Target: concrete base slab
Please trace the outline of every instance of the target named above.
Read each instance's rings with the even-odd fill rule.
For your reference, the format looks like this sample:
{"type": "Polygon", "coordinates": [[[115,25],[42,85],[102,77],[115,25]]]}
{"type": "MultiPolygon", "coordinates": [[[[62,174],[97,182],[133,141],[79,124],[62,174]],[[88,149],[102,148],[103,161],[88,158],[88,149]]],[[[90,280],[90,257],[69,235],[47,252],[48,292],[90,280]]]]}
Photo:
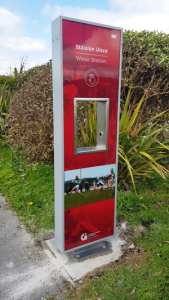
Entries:
{"type": "Polygon", "coordinates": [[[83,276],[97,268],[108,264],[111,262],[116,260],[122,255],[121,246],[125,244],[126,242],[120,238],[119,237],[117,233],[116,236],[105,239],[110,245],[110,250],[101,254],[96,255],[88,258],[82,261],[75,261],[71,256],[69,253],[63,254],[56,248],[55,243],[55,238],[45,241],[48,247],[51,251],[53,254],[58,260],[65,270],[74,281],[81,279],[83,276]]]}

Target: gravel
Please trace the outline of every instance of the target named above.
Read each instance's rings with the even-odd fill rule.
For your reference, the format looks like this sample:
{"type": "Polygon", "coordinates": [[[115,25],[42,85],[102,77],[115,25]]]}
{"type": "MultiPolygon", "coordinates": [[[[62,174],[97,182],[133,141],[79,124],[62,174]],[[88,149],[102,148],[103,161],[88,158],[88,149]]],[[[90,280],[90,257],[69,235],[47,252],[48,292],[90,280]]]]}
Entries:
{"type": "Polygon", "coordinates": [[[51,295],[55,296],[57,300],[63,299],[63,294],[65,287],[65,281],[62,275],[62,268],[54,257],[49,252],[49,250],[42,249],[40,246],[35,244],[34,240],[29,233],[25,231],[22,225],[18,220],[16,214],[11,210],[9,208],[8,204],[2,195],[0,195],[0,269],[0,299],[5,300],[46,300],[50,294],[51,295]]]}

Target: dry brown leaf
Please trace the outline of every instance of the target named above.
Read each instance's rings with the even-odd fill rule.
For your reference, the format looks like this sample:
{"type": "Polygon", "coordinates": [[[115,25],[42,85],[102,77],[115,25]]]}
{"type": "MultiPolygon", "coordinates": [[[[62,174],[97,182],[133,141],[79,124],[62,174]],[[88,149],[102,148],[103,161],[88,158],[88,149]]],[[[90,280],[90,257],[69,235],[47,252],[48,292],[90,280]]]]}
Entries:
{"type": "Polygon", "coordinates": [[[140,265],[139,267],[135,262],[135,266],[139,269],[140,269],[140,265]]]}

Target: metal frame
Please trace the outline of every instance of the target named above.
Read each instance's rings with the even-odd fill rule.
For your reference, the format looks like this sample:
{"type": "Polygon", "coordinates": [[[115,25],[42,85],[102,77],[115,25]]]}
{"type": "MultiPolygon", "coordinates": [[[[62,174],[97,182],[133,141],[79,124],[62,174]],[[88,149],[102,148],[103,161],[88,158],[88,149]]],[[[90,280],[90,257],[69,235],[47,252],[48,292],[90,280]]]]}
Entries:
{"type": "Polygon", "coordinates": [[[116,169],[115,186],[115,202],[114,219],[114,236],[116,233],[116,219],[117,201],[117,191],[118,169],[118,155],[119,137],[119,131],[120,113],[120,105],[121,87],[121,74],[122,64],[122,60],[123,40],[123,31],[121,28],[121,33],[120,50],[120,56],[119,73],[119,79],[118,96],[118,103],[117,120],[117,131],[116,148],[116,169]]]}
{"type": "Polygon", "coordinates": [[[108,134],[109,114],[109,98],[74,98],[74,154],[76,155],[92,153],[109,151],[108,150],[108,134]],[[77,101],[96,101],[98,102],[97,109],[97,145],[95,146],[85,147],[81,148],[77,148],[77,101]],[[105,142],[103,144],[102,142],[98,132],[102,130],[104,130],[104,138],[105,142]],[[101,125],[100,123],[101,121],[106,124],[101,125]],[[105,114],[104,116],[103,114],[103,109],[105,114]],[[102,102],[104,106],[102,108],[102,102]],[[99,104],[100,108],[98,106],[99,104]]]}
{"type": "MultiPolygon", "coordinates": [[[[65,253],[85,247],[85,246],[85,245],[73,248],[69,250],[65,251],[64,240],[64,174],[64,128],[63,105],[63,64],[62,41],[62,20],[66,20],[74,22],[87,24],[95,26],[117,30],[121,31],[120,57],[119,74],[119,80],[118,103],[118,117],[120,110],[120,100],[121,78],[122,54],[122,49],[123,29],[118,27],[97,23],[61,16],[52,21],[52,61],[53,69],[52,67],[53,83],[53,101],[54,135],[54,171],[55,193],[55,243],[58,249],[63,253],[65,253]],[[56,185],[57,187],[57,193],[56,190],[56,185]]],[[[117,119],[117,136],[116,159],[116,174],[117,174],[118,170],[118,161],[119,119],[117,119]]],[[[115,200],[114,231],[115,235],[116,223],[116,213],[117,191],[117,175],[116,176],[115,185],[115,200]]],[[[90,242],[90,245],[106,240],[111,236],[106,237],[97,241],[90,242]]],[[[89,246],[89,244],[86,244],[86,247],[89,246]]]]}
{"type": "Polygon", "coordinates": [[[64,131],[63,108],[63,67],[62,44],[62,18],[59,17],[52,22],[52,62],[53,66],[52,70],[53,80],[53,108],[54,130],[54,178],[55,200],[55,243],[58,249],[63,253],[64,251],[64,150],[64,131]]]}

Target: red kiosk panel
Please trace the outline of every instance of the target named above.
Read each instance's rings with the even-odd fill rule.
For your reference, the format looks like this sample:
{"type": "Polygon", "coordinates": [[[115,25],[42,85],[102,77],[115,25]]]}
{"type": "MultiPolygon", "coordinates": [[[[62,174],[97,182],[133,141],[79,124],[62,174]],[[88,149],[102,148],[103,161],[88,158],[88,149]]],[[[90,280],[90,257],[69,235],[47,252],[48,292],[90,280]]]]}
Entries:
{"type": "MultiPolygon", "coordinates": [[[[117,122],[118,114],[119,77],[120,61],[120,50],[121,32],[122,31],[68,20],[62,20],[63,73],[63,96],[64,118],[64,155],[65,189],[64,202],[65,212],[65,251],[69,250],[112,235],[114,234],[114,218],[115,204],[114,185],[116,174],[117,122]],[[108,125],[106,131],[106,146],[103,145],[99,146],[82,148],[82,152],[76,148],[76,140],[75,142],[76,128],[80,131],[75,114],[75,103],[81,100],[84,104],[83,99],[89,105],[92,103],[90,107],[97,107],[97,124],[101,122],[108,125]],[[93,102],[97,102],[96,106],[93,102]]],[[[89,114],[83,121],[90,123],[89,114]]],[[[104,135],[104,130],[99,133],[104,135]]],[[[92,113],[94,116],[94,109],[92,113]]]]}

